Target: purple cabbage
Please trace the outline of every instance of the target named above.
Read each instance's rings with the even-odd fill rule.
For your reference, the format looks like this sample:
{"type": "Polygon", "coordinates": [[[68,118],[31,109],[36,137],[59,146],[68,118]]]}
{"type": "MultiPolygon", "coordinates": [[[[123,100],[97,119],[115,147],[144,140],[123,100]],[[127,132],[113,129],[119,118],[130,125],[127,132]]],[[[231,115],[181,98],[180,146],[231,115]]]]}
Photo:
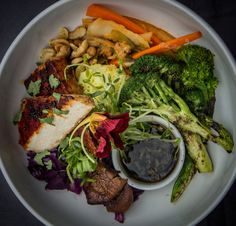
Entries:
{"type": "Polygon", "coordinates": [[[46,156],[42,159],[44,164],[45,165],[39,165],[34,159],[36,153],[32,152],[33,151],[27,153],[28,159],[28,169],[32,176],[33,176],[37,179],[43,181],[47,182],[46,183],[45,189],[52,190],[62,190],[66,189],[77,194],[80,194],[82,190],[79,179],[75,180],[74,183],[71,183],[67,175],[66,170],[66,165],[58,159],[58,153],[57,149],[54,149],[50,151],[50,155],[46,156]],[[51,169],[48,169],[46,164],[50,161],[51,161],[52,165],[51,169]]]}
{"type": "Polygon", "coordinates": [[[115,220],[119,222],[120,223],[124,223],[125,217],[124,213],[120,213],[116,212],[115,215],[115,220]]]}
{"type": "MultiPolygon", "coordinates": [[[[50,151],[50,155],[46,156],[42,159],[44,164],[45,165],[39,165],[34,159],[36,153],[31,151],[27,153],[28,165],[28,169],[32,176],[33,176],[37,179],[43,181],[47,182],[46,183],[45,189],[52,190],[62,190],[66,189],[79,195],[82,191],[81,181],[78,179],[73,182],[75,183],[71,183],[67,175],[66,170],[66,166],[63,162],[58,159],[58,153],[57,149],[54,149],[50,151]],[[47,168],[47,164],[50,160],[52,164],[51,170],[47,168]]],[[[133,191],[134,199],[134,203],[144,191],[142,190],[131,187],[133,191]]],[[[120,213],[116,212],[115,215],[115,220],[119,222],[120,223],[124,223],[125,217],[124,213],[120,213]]],[[[113,167],[111,156],[103,159],[103,162],[109,166],[109,167],[114,169],[114,165],[113,167]]]]}

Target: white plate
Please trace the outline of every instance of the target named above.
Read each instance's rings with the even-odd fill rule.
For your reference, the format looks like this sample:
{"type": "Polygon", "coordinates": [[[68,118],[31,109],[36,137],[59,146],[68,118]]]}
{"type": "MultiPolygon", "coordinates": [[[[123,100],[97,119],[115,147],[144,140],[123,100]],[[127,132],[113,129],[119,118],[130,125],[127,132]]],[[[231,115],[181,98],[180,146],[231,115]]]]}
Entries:
{"type": "MultiPolygon", "coordinates": [[[[23,204],[40,220],[47,225],[73,225],[102,226],[117,224],[113,219],[113,215],[109,213],[101,206],[93,206],[87,205],[84,195],[78,196],[72,193],[64,191],[44,191],[44,183],[36,180],[27,172],[25,154],[18,144],[18,137],[17,128],[12,125],[12,117],[18,109],[21,98],[25,95],[25,89],[19,81],[26,78],[35,67],[40,49],[45,46],[48,40],[56,34],[59,27],[66,26],[72,28],[81,23],[81,18],[85,16],[86,6],[94,1],[73,1],[60,1],[44,11],[28,24],[15,40],[4,57],[0,69],[0,98],[1,126],[0,130],[1,156],[1,168],[11,188],[23,204]]],[[[234,180],[236,173],[235,163],[236,159],[235,151],[229,155],[217,145],[210,143],[209,147],[215,168],[212,174],[196,175],[181,199],[175,204],[169,203],[172,185],[157,191],[145,192],[126,214],[125,225],[147,226],[156,225],[172,226],[196,224],[217,205],[226,193],[234,180]]],[[[232,133],[235,139],[235,121],[236,106],[233,99],[236,95],[235,82],[236,70],[233,59],[223,42],[213,30],[203,21],[191,11],[176,2],[149,0],[151,1],[133,0],[119,1],[115,0],[105,1],[99,3],[105,2],[111,7],[125,15],[130,15],[150,22],[167,30],[174,35],[178,36],[198,30],[202,31],[204,37],[197,42],[211,49],[215,54],[216,74],[220,81],[216,96],[217,98],[214,118],[225,125],[232,133]]]]}

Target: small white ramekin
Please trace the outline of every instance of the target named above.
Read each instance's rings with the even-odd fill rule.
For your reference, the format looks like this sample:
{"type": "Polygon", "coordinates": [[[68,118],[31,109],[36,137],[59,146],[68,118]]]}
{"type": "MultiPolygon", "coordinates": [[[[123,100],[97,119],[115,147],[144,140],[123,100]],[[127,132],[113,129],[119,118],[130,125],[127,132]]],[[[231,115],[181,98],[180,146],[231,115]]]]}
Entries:
{"type": "Polygon", "coordinates": [[[171,123],[164,119],[158,116],[152,115],[148,115],[143,117],[140,121],[145,122],[151,122],[159,124],[164,126],[165,127],[170,128],[173,134],[176,138],[180,138],[179,149],[179,154],[177,163],[173,170],[167,177],[162,180],[158,182],[152,183],[140,181],[129,176],[126,171],[121,161],[122,161],[118,150],[114,149],[112,152],[112,159],[114,167],[118,172],[119,170],[119,175],[123,178],[128,179],[128,184],[133,187],[143,190],[153,190],[162,188],[175,180],[179,174],[183,166],[184,161],[185,157],[185,147],[182,136],[181,135],[177,128],[171,123]]]}

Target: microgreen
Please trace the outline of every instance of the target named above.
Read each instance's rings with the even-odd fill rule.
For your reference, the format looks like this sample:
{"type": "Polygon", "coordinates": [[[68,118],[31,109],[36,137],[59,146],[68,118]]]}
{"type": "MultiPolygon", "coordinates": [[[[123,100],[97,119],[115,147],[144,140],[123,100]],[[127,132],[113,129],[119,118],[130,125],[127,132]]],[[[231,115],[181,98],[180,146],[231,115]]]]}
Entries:
{"type": "Polygon", "coordinates": [[[82,179],[83,184],[86,180],[86,182],[90,180],[87,176],[87,172],[92,172],[96,169],[97,165],[97,159],[85,150],[85,148],[82,141],[82,137],[76,137],[72,138],[71,142],[69,144],[69,137],[67,137],[63,140],[62,140],[59,146],[60,156],[59,158],[64,160],[67,164],[66,172],[71,182],[72,181],[78,178],[82,179]]]}
{"type": "Polygon", "coordinates": [[[60,150],[65,149],[69,144],[69,137],[67,137],[61,141],[59,147],[60,150]]]}
{"type": "Polygon", "coordinates": [[[31,81],[28,87],[27,91],[30,95],[35,96],[40,93],[41,83],[42,82],[40,78],[39,80],[35,81],[36,82],[31,81]]]}
{"type": "Polygon", "coordinates": [[[95,97],[99,96],[105,92],[103,91],[97,91],[95,92],[90,95],[92,98],[97,98],[95,97]]]}
{"type": "Polygon", "coordinates": [[[114,83],[116,83],[120,81],[120,78],[116,78],[113,82],[114,83]]]}
{"type": "Polygon", "coordinates": [[[49,83],[51,88],[54,89],[55,89],[59,86],[60,82],[52,73],[49,77],[49,83]]]}

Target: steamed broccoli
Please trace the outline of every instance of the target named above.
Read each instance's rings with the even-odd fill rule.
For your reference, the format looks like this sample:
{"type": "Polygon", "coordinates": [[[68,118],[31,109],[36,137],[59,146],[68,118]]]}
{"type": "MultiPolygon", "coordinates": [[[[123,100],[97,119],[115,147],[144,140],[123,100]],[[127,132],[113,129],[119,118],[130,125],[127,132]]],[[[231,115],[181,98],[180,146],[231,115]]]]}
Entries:
{"type": "Polygon", "coordinates": [[[214,102],[215,92],[218,84],[218,80],[214,75],[214,56],[211,51],[203,47],[196,45],[186,45],[179,49],[177,53],[177,59],[185,63],[181,76],[181,80],[184,86],[185,92],[184,96],[188,104],[192,110],[198,112],[204,110],[209,104],[212,100],[212,98],[214,102]]]}
{"type": "Polygon", "coordinates": [[[181,76],[183,65],[176,61],[173,57],[165,55],[161,55],[157,56],[153,55],[146,55],[136,60],[135,63],[130,68],[132,74],[135,78],[135,75],[140,74],[154,72],[159,72],[160,77],[180,95],[182,92],[181,80],[181,76]]]}
{"type": "Polygon", "coordinates": [[[186,45],[178,50],[175,57],[168,55],[158,55],[160,56],[152,55],[147,55],[140,58],[131,66],[131,71],[134,76],[141,73],[159,72],[160,77],[170,86],[172,87],[174,91],[184,99],[192,111],[196,113],[201,112],[208,112],[212,113],[213,111],[215,99],[215,89],[217,88],[218,82],[217,78],[214,75],[214,63],[213,54],[207,49],[203,47],[196,45],[186,45]],[[209,111],[209,106],[212,108],[209,111]]]}

